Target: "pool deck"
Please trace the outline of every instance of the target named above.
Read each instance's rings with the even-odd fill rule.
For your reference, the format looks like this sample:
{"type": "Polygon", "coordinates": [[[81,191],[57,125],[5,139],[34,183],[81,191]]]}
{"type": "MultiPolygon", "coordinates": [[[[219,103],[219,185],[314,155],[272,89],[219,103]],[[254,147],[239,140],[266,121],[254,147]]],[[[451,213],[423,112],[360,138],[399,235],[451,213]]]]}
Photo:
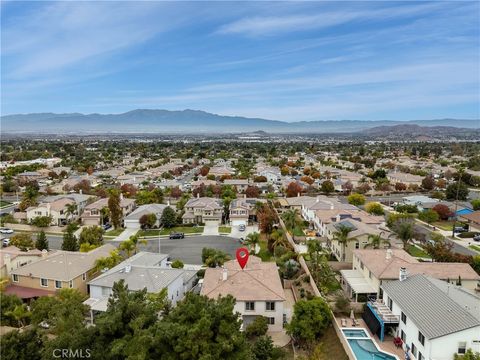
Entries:
{"type": "MultiPolygon", "coordinates": [[[[352,324],[352,319],[343,317],[345,318],[342,319],[346,319],[347,324],[346,328],[351,328],[362,329],[366,331],[369,335],[375,342],[381,350],[386,352],[397,356],[399,360],[403,360],[405,357],[405,353],[402,348],[398,348],[394,345],[392,336],[388,336],[386,335],[384,340],[385,341],[381,342],[377,335],[372,334],[363,319],[360,318],[356,320],[360,325],[353,327],[352,324]]],[[[342,328],[341,323],[342,318],[334,318],[340,328],[342,328]]]]}

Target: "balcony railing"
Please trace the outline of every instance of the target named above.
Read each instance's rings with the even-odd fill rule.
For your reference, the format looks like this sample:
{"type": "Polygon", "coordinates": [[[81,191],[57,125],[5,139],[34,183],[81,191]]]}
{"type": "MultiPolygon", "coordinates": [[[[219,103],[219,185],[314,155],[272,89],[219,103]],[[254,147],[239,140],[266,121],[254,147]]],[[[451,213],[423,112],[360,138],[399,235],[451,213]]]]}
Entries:
{"type": "Polygon", "coordinates": [[[393,314],[389,307],[384,304],[383,302],[377,301],[369,301],[370,306],[381,319],[384,323],[399,323],[400,319],[400,317],[396,315],[393,314]]]}

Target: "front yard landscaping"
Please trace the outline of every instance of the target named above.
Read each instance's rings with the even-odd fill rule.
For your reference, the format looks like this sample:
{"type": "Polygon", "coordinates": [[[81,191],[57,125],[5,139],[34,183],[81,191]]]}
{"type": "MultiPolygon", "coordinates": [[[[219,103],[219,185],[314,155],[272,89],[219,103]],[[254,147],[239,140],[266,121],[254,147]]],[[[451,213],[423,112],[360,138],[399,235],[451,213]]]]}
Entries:
{"type": "Polygon", "coordinates": [[[109,237],[116,237],[120,235],[125,229],[123,228],[119,228],[111,230],[105,232],[104,236],[109,237]]]}
{"type": "Polygon", "coordinates": [[[409,245],[409,248],[408,246],[407,251],[411,256],[425,258],[431,258],[431,256],[422,249],[420,247],[413,245],[409,245]]]}
{"type": "Polygon", "coordinates": [[[476,245],[470,245],[469,248],[471,248],[473,250],[480,252],[480,246],[476,245]]]}
{"type": "Polygon", "coordinates": [[[0,200],[0,208],[6,207],[10,205],[11,205],[11,203],[3,200],[0,200]]]}
{"type": "Polygon", "coordinates": [[[219,230],[218,228],[219,233],[226,233],[230,234],[231,232],[231,227],[229,226],[219,226],[219,230]]]}
{"type": "MultiPolygon", "coordinates": [[[[439,228],[446,231],[452,231],[453,229],[453,221],[438,221],[431,224],[431,225],[439,228]]],[[[461,224],[457,222],[457,226],[459,226],[461,224]]]]}
{"type": "Polygon", "coordinates": [[[204,227],[203,226],[191,227],[180,226],[178,227],[168,228],[164,228],[160,230],[160,235],[169,235],[170,233],[174,233],[178,232],[188,234],[199,234],[203,233],[204,229],[204,227]]]}

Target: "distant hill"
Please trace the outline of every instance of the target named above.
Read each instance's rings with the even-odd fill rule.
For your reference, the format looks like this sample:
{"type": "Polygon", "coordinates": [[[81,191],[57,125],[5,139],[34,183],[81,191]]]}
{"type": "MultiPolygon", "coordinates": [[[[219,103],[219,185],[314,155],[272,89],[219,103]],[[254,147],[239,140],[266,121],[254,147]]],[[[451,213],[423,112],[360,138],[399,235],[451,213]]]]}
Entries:
{"type": "Polygon", "coordinates": [[[408,124],[404,124],[389,126],[380,126],[364,130],[363,133],[374,137],[382,137],[388,139],[408,139],[425,140],[432,139],[457,137],[468,138],[480,138],[480,128],[473,129],[471,128],[447,126],[422,126],[410,123],[408,124]]]}
{"type": "Polygon", "coordinates": [[[89,133],[108,132],[119,133],[132,132],[185,133],[189,134],[247,132],[261,131],[271,133],[351,133],[379,127],[401,125],[416,125],[426,127],[446,126],[472,129],[480,127],[480,120],[448,119],[396,121],[383,120],[377,121],[347,120],[304,121],[291,123],[282,121],[234,116],[224,116],[196,110],[170,111],[166,110],[137,109],[129,112],[118,114],[92,114],[70,113],[63,114],[45,113],[5,115],[1,117],[1,132],[17,132],[68,133],[75,132],[89,133]]]}

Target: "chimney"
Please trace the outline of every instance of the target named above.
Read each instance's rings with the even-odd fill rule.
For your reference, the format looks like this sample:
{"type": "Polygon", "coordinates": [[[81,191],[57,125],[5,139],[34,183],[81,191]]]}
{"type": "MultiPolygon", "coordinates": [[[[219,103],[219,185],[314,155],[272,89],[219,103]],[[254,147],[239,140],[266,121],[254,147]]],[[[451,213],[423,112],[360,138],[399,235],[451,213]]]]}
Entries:
{"type": "Polygon", "coordinates": [[[123,193],[120,193],[120,200],[123,200],[124,198],[124,197],[123,193]]]}
{"type": "Polygon", "coordinates": [[[392,251],[391,249],[387,249],[386,252],[386,260],[390,260],[392,257],[392,251]]]}
{"type": "Polygon", "coordinates": [[[320,200],[318,196],[316,198],[316,202],[317,204],[320,200]]]}
{"type": "Polygon", "coordinates": [[[41,252],[41,256],[42,258],[46,258],[48,255],[48,251],[45,249],[44,248],[41,252]]]}
{"type": "Polygon", "coordinates": [[[298,192],[297,195],[297,197],[300,197],[300,192],[298,192]]]}
{"type": "Polygon", "coordinates": [[[81,188],[79,191],[79,194],[83,194],[83,190],[81,188]]]}
{"type": "Polygon", "coordinates": [[[402,281],[406,280],[408,276],[407,271],[408,270],[404,267],[401,267],[399,273],[399,280],[402,281]]]}
{"type": "Polygon", "coordinates": [[[200,193],[198,191],[197,195],[197,199],[200,198],[200,193]]]}
{"type": "Polygon", "coordinates": [[[222,271],[222,280],[225,281],[228,279],[228,272],[226,268],[224,267],[222,271]]]}
{"type": "Polygon", "coordinates": [[[125,273],[129,273],[131,270],[131,264],[127,264],[125,267],[125,273]]]}

